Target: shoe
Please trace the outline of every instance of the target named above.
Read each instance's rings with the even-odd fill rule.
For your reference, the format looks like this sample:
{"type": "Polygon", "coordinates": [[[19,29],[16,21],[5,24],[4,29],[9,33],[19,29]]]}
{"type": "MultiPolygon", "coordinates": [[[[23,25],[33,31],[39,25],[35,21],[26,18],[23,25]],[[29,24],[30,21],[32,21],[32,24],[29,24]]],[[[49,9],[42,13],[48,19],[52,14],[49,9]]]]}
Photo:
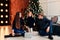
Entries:
{"type": "Polygon", "coordinates": [[[53,37],[51,36],[47,37],[50,39],[53,39],[53,37]]]}

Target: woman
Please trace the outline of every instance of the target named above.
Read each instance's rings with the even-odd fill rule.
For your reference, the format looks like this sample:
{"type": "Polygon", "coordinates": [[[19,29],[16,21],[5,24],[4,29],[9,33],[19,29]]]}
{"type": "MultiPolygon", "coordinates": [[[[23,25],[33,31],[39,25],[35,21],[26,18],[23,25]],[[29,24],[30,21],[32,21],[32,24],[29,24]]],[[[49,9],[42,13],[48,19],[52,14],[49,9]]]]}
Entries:
{"type": "Polygon", "coordinates": [[[24,32],[25,34],[24,29],[24,18],[23,18],[21,13],[19,12],[17,12],[13,23],[13,28],[15,35],[20,35],[24,36],[24,32]]]}

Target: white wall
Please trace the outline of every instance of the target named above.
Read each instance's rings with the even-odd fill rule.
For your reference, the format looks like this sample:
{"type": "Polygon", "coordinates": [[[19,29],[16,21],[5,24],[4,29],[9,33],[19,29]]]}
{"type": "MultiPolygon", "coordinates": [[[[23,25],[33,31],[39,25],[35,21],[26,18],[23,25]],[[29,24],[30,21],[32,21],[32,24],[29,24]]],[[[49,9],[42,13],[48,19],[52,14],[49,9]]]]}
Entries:
{"type": "Polygon", "coordinates": [[[60,1],[59,0],[55,1],[57,0],[53,1],[49,0],[51,1],[48,0],[48,15],[60,15],[60,1]]]}
{"type": "Polygon", "coordinates": [[[42,7],[42,9],[43,9],[45,14],[47,14],[48,10],[48,5],[47,7],[48,4],[46,0],[39,0],[39,2],[42,7]]]}
{"type": "Polygon", "coordinates": [[[59,20],[57,21],[60,21],[60,0],[39,0],[40,4],[41,5],[43,10],[44,10],[45,15],[49,18],[51,18],[53,16],[58,16],[59,20]]]}

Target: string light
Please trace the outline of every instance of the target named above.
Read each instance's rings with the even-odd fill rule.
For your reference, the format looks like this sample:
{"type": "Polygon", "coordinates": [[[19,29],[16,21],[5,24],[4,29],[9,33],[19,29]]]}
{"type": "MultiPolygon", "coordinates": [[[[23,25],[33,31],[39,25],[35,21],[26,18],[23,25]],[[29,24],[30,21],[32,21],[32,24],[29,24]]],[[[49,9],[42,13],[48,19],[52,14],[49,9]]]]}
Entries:
{"type": "Polygon", "coordinates": [[[3,5],[3,3],[0,4],[2,7],[3,5]]]}
{"type": "Polygon", "coordinates": [[[6,8],[8,5],[9,4],[5,4],[6,8]]]}
{"type": "Polygon", "coordinates": [[[3,11],[3,9],[0,10],[2,13],[3,11]]]}
{"type": "Polygon", "coordinates": [[[32,1],[32,3],[33,3],[33,2],[32,1]]]}
{"type": "Polygon", "coordinates": [[[29,0],[29,4],[31,1],[29,0]]]}
{"type": "Polygon", "coordinates": [[[5,21],[5,23],[8,23],[8,21],[5,21]]]}
{"type": "Polygon", "coordinates": [[[1,15],[1,18],[3,18],[3,15],[1,15]]]}
{"type": "Polygon", "coordinates": [[[3,21],[0,22],[3,24],[3,21]]]}
{"type": "Polygon", "coordinates": [[[0,24],[1,26],[5,25],[9,25],[9,13],[8,15],[9,11],[9,0],[5,0],[3,1],[1,0],[0,3],[0,24]]]}
{"type": "Polygon", "coordinates": [[[35,3],[34,4],[35,6],[35,3]]]}
{"type": "Polygon", "coordinates": [[[8,9],[6,9],[5,12],[8,12],[8,9]]]}
{"type": "Polygon", "coordinates": [[[7,1],[9,0],[5,0],[7,1]]]}
{"type": "Polygon", "coordinates": [[[7,18],[8,18],[8,15],[4,16],[7,18]]]}
{"type": "Polygon", "coordinates": [[[39,1],[36,2],[39,3],[39,1]]]}

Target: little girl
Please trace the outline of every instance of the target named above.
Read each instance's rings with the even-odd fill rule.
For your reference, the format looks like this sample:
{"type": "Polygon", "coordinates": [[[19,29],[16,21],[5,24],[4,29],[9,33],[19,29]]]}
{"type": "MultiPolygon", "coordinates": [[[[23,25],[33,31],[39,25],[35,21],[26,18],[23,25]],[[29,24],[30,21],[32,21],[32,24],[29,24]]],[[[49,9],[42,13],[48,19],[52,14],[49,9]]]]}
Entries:
{"type": "Polygon", "coordinates": [[[18,12],[17,11],[13,24],[13,28],[15,35],[20,35],[24,36],[24,32],[25,34],[24,29],[24,18],[22,17],[22,13],[18,12]]]}
{"type": "Polygon", "coordinates": [[[31,11],[28,11],[27,13],[26,22],[26,26],[30,28],[30,32],[31,31],[34,25],[35,20],[34,19],[33,15],[31,11]]]}

